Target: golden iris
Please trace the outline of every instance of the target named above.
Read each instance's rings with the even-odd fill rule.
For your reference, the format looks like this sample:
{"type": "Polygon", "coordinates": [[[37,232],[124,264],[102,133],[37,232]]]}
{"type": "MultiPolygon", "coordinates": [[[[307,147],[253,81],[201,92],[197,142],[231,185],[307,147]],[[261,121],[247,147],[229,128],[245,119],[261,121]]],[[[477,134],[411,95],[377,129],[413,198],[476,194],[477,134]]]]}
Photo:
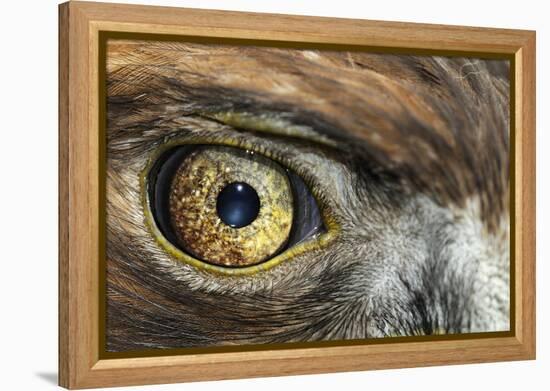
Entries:
{"type": "Polygon", "coordinates": [[[249,151],[223,146],[202,146],[196,148],[185,157],[175,172],[169,188],[169,213],[172,227],[178,242],[189,253],[206,262],[219,266],[240,267],[254,265],[269,259],[283,249],[289,238],[294,212],[292,191],[286,171],[274,161],[249,151]],[[220,193],[229,191],[247,190],[250,198],[251,192],[256,193],[260,208],[246,221],[246,225],[232,224],[220,219],[219,204],[220,193]]]}

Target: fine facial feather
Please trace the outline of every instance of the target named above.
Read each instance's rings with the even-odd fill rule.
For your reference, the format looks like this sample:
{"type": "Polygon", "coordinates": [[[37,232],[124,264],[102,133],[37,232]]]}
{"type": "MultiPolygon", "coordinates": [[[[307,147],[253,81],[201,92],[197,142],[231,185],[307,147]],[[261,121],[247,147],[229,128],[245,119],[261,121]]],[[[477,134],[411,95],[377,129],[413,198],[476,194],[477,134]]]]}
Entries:
{"type": "Polygon", "coordinates": [[[145,348],[160,348],[378,337],[382,336],[504,330],[509,328],[509,246],[508,241],[509,91],[507,62],[457,58],[382,55],[360,52],[320,51],[165,42],[109,41],[107,55],[108,110],[107,251],[107,349],[117,351],[145,348]],[[318,187],[341,223],[341,232],[330,246],[301,256],[266,272],[244,277],[227,277],[208,274],[170,258],[151,237],[144,223],[139,176],[155,149],[171,138],[187,142],[201,136],[252,144],[281,156],[318,187]]]}

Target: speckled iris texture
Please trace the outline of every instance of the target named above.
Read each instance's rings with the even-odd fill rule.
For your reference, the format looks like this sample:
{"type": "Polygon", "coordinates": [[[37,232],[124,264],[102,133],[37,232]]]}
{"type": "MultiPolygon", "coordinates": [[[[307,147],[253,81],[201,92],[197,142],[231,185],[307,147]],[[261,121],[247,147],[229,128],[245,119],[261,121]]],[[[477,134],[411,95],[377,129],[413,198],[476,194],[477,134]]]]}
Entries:
{"type": "Polygon", "coordinates": [[[211,264],[234,267],[254,265],[272,257],[286,244],[291,230],[293,217],[293,201],[291,188],[285,171],[278,164],[263,156],[235,148],[218,146],[197,148],[183,161],[175,174],[170,188],[169,205],[173,228],[182,247],[196,257],[211,264]],[[245,227],[233,228],[221,221],[216,210],[216,204],[220,191],[233,182],[244,182],[255,188],[260,200],[260,208],[257,218],[245,227]]]}

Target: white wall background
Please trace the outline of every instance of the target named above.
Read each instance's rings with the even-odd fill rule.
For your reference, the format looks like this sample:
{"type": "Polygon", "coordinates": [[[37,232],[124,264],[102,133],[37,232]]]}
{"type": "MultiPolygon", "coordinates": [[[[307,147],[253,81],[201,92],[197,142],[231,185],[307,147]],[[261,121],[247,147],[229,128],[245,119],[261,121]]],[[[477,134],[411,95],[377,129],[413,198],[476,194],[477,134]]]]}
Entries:
{"type": "MultiPolygon", "coordinates": [[[[0,359],[3,364],[0,379],[0,390],[38,390],[55,388],[57,372],[57,0],[28,0],[1,2],[0,97],[1,101],[0,140],[0,244],[0,293],[1,306],[0,359]]],[[[527,29],[537,30],[537,100],[538,104],[537,125],[537,197],[538,201],[537,226],[538,237],[537,246],[537,297],[538,361],[380,371],[172,385],[140,388],[159,390],[239,390],[332,389],[407,390],[479,390],[548,389],[541,383],[550,381],[550,346],[547,332],[550,325],[549,287],[550,227],[550,186],[547,173],[550,168],[550,135],[548,131],[549,79],[550,65],[548,56],[549,40],[548,17],[544,1],[425,1],[366,1],[272,0],[268,1],[238,0],[152,0],[144,1],[134,0],[132,3],[295,14],[527,29]]]]}

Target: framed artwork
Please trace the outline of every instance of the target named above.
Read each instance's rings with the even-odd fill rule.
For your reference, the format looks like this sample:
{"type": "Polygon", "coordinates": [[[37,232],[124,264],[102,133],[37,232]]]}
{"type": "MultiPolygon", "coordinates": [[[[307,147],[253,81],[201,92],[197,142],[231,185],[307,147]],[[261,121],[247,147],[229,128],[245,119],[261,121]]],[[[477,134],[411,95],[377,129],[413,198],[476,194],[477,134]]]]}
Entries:
{"type": "Polygon", "coordinates": [[[80,388],[528,359],[535,358],[535,32],[526,31],[78,2],[60,4],[60,385],[80,388]]]}

